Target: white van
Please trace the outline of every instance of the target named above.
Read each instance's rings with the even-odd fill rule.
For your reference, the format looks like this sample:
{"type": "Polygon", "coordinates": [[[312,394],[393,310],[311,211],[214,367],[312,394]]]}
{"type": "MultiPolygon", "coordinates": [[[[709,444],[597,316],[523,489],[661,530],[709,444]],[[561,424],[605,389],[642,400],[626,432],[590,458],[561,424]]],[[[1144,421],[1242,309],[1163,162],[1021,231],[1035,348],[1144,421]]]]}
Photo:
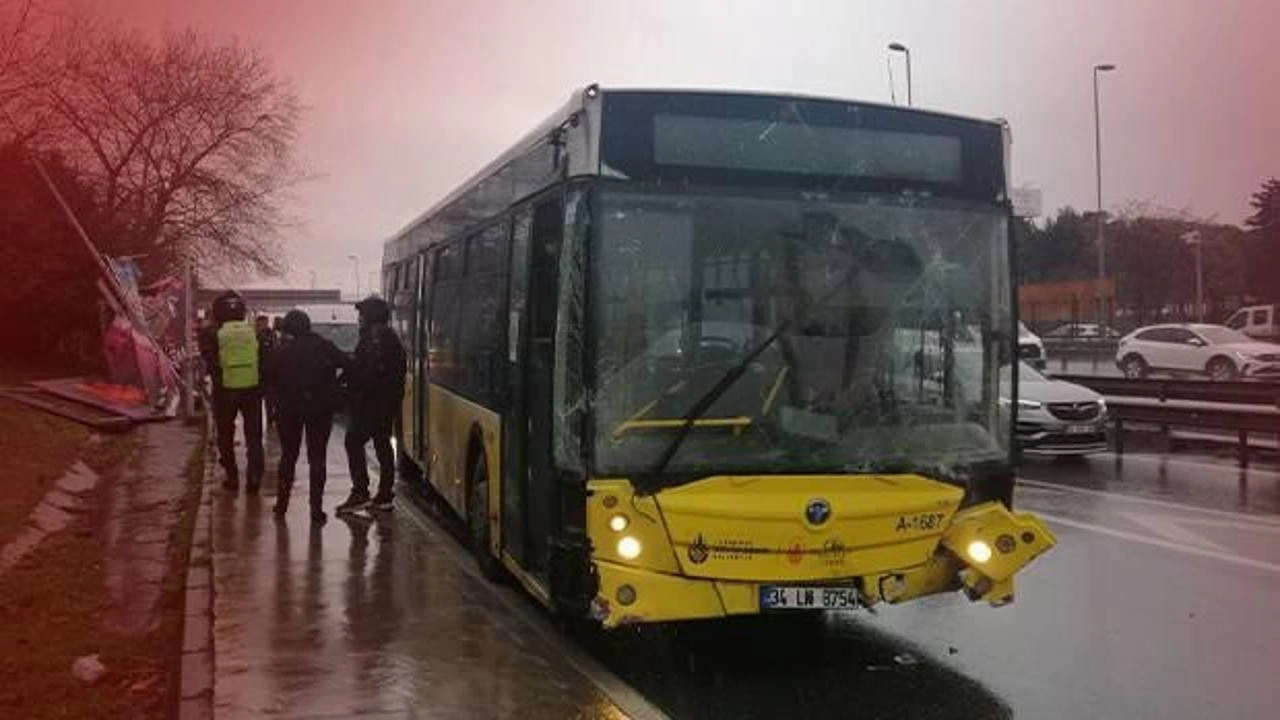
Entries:
{"type": "Polygon", "coordinates": [[[296,308],[307,313],[310,319],[313,332],[332,341],[340,349],[346,352],[354,351],[358,338],[358,313],[350,302],[340,304],[325,304],[303,305],[296,308]]]}
{"type": "Polygon", "coordinates": [[[1255,338],[1275,341],[1280,339],[1280,313],[1277,305],[1257,305],[1244,307],[1236,311],[1224,324],[1228,327],[1239,331],[1251,337],[1255,338]]]}

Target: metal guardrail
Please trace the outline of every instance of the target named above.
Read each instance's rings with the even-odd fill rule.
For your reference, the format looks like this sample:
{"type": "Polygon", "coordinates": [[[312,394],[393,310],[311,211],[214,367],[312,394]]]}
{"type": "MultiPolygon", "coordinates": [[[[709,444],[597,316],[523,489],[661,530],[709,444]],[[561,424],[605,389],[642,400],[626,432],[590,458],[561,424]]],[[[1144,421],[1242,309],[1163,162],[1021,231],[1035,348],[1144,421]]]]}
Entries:
{"type": "Polygon", "coordinates": [[[1130,379],[1118,377],[1075,375],[1054,375],[1053,378],[1085,386],[1106,397],[1127,397],[1150,398],[1162,400],[1181,400],[1246,405],[1265,405],[1280,408],[1280,383],[1262,382],[1216,382],[1204,380],[1164,379],[1130,379]]]}
{"type": "Polygon", "coordinates": [[[1158,424],[1166,433],[1171,426],[1236,432],[1239,463],[1247,467],[1249,450],[1248,439],[1251,432],[1280,436],[1280,384],[1263,382],[1217,382],[1163,379],[1135,379],[1067,375],[1056,378],[1088,387],[1106,398],[1110,417],[1113,423],[1116,454],[1123,454],[1125,423],[1158,424]]]}
{"type": "Polygon", "coordinates": [[[1077,357],[1081,356],[1090,357],[1096,355],[1113,358],[1118,347],[1118,339],[1107,338],[1091,339],[1077,339],[1041,337],[1042,341],[1046,349],[1046,353],[1052,356],[1060,356],[1077,357]]]}

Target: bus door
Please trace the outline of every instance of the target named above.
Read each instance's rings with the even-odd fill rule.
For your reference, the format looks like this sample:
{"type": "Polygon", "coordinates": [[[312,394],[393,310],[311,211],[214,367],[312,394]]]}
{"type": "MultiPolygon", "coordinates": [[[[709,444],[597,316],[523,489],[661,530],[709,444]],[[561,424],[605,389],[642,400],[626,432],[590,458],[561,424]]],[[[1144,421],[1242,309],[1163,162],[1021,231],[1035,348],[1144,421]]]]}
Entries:
{"type": "Polygon", "coordinates": [[[406,351],[405,392],[402,401],[401,411],[398,415],[397,442],[404,443],[401,449],[406,456],[417,458],[419,448],[416,421],[417,395],[421,380],[415,373],[420,349],[416,339],[421,308],[419,297],[421,263],[420,258],[415,256],[398,264],[390,276],[386,291],[393,307],[394,328],[406,351]]]}
{"type": "Polygon", "coordinates": [[[532,221],[532,208],[524,207],[515,213],[512,229],[508,298],[507,376],[509,391],[509,409],[504,418],[503,430],[504,446],[504,479],[501,485],[501,541],[504,549],[521,567],[526,565],[526,540],[525,507],[527,491],[527,475],[525,435],[528,430],[525,407],[523,364],[525,360],[526,325],[528,316],[529,250],[532,221]]]}
{"type": "Polygon", "coordinates": [[[428,396],[428,356],[427,331],[429,326],[431,294],[430,290],[434,282],[434,252],[421,255],[418,263],[420,272],[416,289],[418,296],[417,324],[413,331],[415,346],[414,358],[415,366],[409,369],[414,378],[414,430],[412,444],[413,455],[422,469],[427,468],[426,431],[428,396]]]}
{"type": "Polygon", "coordinates": [[[517,213],[513,227],[509,351],[512,385],[512,407],[504,434],[508,439],[508,482],[503,484],[503,541],[510,555],[531,572],[545,576],[550,536],[556,525],[556,513],[559,505],[558,488],[553,466],[552,437],[552,385],[558,294],[559,258],[562,234],[562,205],[559,196],[517,213]]]}

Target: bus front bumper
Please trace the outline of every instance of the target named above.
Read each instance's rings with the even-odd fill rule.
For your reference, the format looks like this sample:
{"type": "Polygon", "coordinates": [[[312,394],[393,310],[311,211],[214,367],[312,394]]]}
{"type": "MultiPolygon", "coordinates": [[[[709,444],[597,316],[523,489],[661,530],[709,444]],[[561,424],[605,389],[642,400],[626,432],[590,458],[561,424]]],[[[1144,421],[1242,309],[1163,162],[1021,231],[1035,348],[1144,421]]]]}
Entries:
{"type": "Polygon", "coordinates": [[[933,594],[963,590],[970,600],[986,602],[995,608],[1013,601],[1014,576],[1036,557],[1053,547],[1057,539],[1037,517],[1024,513],[1012,513],[998,502],[988,502],[958,512],[931,556],[921,565],[807,583],[727,580],[694,577],[631,566],[615,560],[593,559],[599,588],[590,608],[591,616],[608,629],[631,624],[719,618],[787,611],[762,608],[761,596],[778,586],[856,590],[859,605],[869,607],[881,602],[898,603],[933,594]]]}

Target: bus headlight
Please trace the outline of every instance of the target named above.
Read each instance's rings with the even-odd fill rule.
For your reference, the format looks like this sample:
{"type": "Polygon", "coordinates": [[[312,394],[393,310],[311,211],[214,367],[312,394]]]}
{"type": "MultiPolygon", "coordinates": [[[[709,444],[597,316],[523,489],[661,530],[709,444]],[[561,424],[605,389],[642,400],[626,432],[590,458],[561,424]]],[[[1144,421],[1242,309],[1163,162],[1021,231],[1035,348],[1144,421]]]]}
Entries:
{"type": "Polygon", "coordinates": [[[989,544],[981,540],[974,540],[967,545],[966,552],[970,559],[979,564],[985,563],[991,559],[992,555],[992,549],[989,544]]]}
{"type": "Polygon", "coordinates": [[[629,525],[629,520],[627,516],[622,514],[614,514],[609,521],[609,528],[615,532],[623,532],[629,525]]]}
{"type": "MultiPolygon", "coordinates": [[[[634,560],[642,553],[642,547],[640,541],[636,538],[632,536],[624,536],[618,541],[616,550],[618,555],[625,560],[634,560]]],[[[988,548],[988,556],[990,552],[988,548]]]]}

